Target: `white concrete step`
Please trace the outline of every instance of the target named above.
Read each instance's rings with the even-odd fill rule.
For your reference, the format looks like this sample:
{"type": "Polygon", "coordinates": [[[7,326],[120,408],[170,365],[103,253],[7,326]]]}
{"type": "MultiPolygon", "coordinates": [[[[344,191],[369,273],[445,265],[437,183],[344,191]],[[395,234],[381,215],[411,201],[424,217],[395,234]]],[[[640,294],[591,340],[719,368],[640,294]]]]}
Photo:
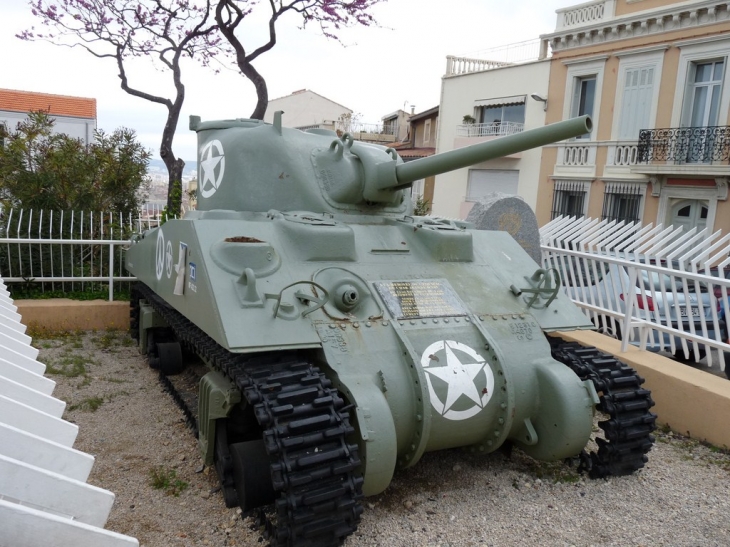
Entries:
{"type": "Polygon", "coordinates": [[[0,300],[0,310],[5,310],[5,311],[17,313],[17,306],[16,306],[11,302],[13,301],[9,299],[4,301],[0,300]]]}
{"type": "Polygon", "coordinates": [[[9,361],[18,366],[23,367],[30,371],[41,375],[45,373],[46,365],[33,358],[23,355],[12,349],[7,347],[4,347],[0,341],[0,349],[2,358],[9,361]]]}
{"type": "Polygon", "coordinates": [[[14,427],[28,433],[39,436],[67,447],[72,447],[78,433],[79,426],[50,415],[24,404],[0,395],[0,423],[14,427]]]}
{"type": "MultiPolygon", "coordinates": [[[[13,335],[0,331],[0,348],[10,349],[30,359],[35,360],[38,355],[39,351],[14,335],[13,335]]],[[[29,337],[23,335],[24,339],[29,337]]]]}
{"type": "Polygon", "coordinates": [[[19,383],[27,387],[48,395],[52,394],[56,384],[53,380],[42,375],[32,372],[25,368],[16,365],[0,356],[0,376],[4,377],[19,383]]]}
{"type": "Polygon", "coordinates": [[[21,322],[21,316],[16,311],[9,308],[5,306],[0,305],[0,321],[9,320],[15,322],[21,322]]]}
{"type": "Polygon", "coordinates": [[[0,317],[0,333],[3,333],[9,336],[14,336],[18,339],[29,345],[32,343],[31,337],[25,334],[25,326],[20,322],[11,322],[9,319],[3,320],[0,317]]]}
{"type": "Polygon", "coordinates": [[[66,405],[64,401],[55,398],[41,392],[27,387],[20,383],[0,375],[0,395],[7,397],[37,409],[38,410],[59,418],[63,415],[66,405]]]}
{"type": "Polygon", "coordinates": [[[68,547],[138,547],[139,543],[136,539],[109,531],[104,529],[75,521],[39,510],[0,500],[0,520],[3,524],[0,528],[0,546],[7,547],[38,547],[43,546],[68,547]]]}
{"type": "Polygon", "coordinates": [[[62,475],[44,470],[15,459],[8,458],[0,455],[0,492],[5,500],[18,503],[87,524],[104,527],[115,498],[113,493],[77,480],[70,479],[62,475]]]}
{"type": "Polygon", "coordinates": [[[0,455],[26,462],[31,465],[81,481],[86,481],[94,463],[94,457],[90,455],[45,439],[39,436],[28,433],[9,425],[0,424],[0,455]]]}

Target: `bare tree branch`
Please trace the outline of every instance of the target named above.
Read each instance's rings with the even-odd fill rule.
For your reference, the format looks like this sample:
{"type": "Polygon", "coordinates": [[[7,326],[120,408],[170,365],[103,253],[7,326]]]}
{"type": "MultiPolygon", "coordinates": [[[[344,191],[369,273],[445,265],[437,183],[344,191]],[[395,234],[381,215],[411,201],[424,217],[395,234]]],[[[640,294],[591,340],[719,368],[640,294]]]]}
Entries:
{"type": "Polygon", "coordinates": [[[185,95],[180,62],[183,53],[206,67],[215,57],[231,55],[231,47],[219,35],[217,26],[211,15],[211,0],[191,1],[187,0],[65,0],[54,2],[50,0],[29,0],[32,12],[48,30],[37,32],[33,27],[17,36],[25,40],[45,40],[58,45],[82,47],[97,58],[113,58],[117,65],[121,88],[130,95],[164,106],[167,110],[167,119],[163,129],[159,152],[169,174],[168,195],[168,210],[173,213],[178,212],[181,193],[181,180],[184,162],[174,155],[173,141],[185,95]],[[147,56],[157,59],[164,70],[169,72],[175,91],[169,98],[131,84],[128,72],[127,60],[147,56]]]}

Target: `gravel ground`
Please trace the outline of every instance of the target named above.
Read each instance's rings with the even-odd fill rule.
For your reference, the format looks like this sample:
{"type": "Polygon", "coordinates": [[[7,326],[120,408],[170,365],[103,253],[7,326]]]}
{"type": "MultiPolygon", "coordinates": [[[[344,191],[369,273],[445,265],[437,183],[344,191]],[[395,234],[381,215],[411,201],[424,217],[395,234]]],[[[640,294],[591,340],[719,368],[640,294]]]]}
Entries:
{"type": "MultiPolygon", "coordinates": [[[[595,481],[585,480],[565,465],[538,463],[515,450],[509,458],[500,453],[480,457],[458,449],[428,454],[414,468],[398,472],[387,492],[364,501],[365,509],[358,531],[345,542],[347,547],[380,545],[395,546],[591,546],[727,546],[730,542],[730,455],[669,432],[660,433],[646,468],[632,476],[595,481]]],[[[201,546],[256,546],[263,541],[250,520],[241,518],[240,510],[225,508],[213,469],[203,468],[193,436],[185,425],[181,412],[159,385],[155,371],[150,370],[125,332],[73,333],[54,338],[35,335],[34,345],[40,349],[39,359],[49,365],[47,375],[58,383],[53,395],[68,402],[65,418],[81,427],[75,448],[97,457],[88,482],[116,493],[116,501],[106,528],[136,537],[144,547],[201,546]]]]}

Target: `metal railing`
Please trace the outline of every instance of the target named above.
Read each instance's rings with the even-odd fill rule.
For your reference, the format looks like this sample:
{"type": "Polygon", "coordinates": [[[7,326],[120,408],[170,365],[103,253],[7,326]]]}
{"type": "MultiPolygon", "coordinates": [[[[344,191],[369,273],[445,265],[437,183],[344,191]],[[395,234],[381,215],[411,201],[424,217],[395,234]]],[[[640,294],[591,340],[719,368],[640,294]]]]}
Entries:
{"type": "Polygon", "coordinates": [[[380,124],[364,123],[353,121],[344,122],[338,121],[335,124],[335,129],[344,132],[353,134],[362,133],[381,135],[389,135],[396,136],[398,133],[398,123],[380,124]]]}
{"type": "Polygon", "coordinates": [[[496,136],[512,135],[524,131],[524,124],[516,122],[490,122],[492,123],[470,124],[465,124],[457,125],[456,132],[456,137],[473,137],[496,136]]]}
{"type": "Polygon", "coordinates": [[[123,249],[130,244],[130,234],[159,226],[162,222],[160,208],[150,207],[140,211],[135,215],[129,214],[68,211],[48,211],[18,210],[0,211],[0,275],[8,283],[21,283],[30,284],[42,292],[59,290],[63,293],[89,289],[88,285],[108,284],[108,300],[113,300],[115,288],[119,289],[120,282],[130,282],[136,279],[125,271],[123,249]]]}
{"type": "Polygon", "coordinates": [[[626,351],[629,343],[654,351],[668,351],[676,356],[698,361],[707,355],[707,365],[712,366],[715,359],[710,349],[719,352],[720,366],[724,370],[726,352],[730,351],[726,312],[729,308],[730,279],[725,278],[730,272],[730,236],[693,229],[685,233],[681,228],[601,221],[584,217],[576,218],[558,217],[540,229],[543,265],[557,270],[568,295],[604,333],[618,337],[622,342],[622,351],[626,351]]]}
{"type": "Polygon", "coordinates": [[[642,129],[639,134],[637,162],[642,163],[650,163],[656,161],[670,161],[678,163],[699,163],[726,162],[730,161],[730,126],[709,126],[707,127],[688,127],[653,129],[642,129]]]}
{"type": "Polygon", "coordinates": [[[484,59],[478,59],[474,58],[453,56],[449,55],[447,58],[447,63],[445,75],[446,77],[485,71],[512,65],[514,63],[484,59]]]}

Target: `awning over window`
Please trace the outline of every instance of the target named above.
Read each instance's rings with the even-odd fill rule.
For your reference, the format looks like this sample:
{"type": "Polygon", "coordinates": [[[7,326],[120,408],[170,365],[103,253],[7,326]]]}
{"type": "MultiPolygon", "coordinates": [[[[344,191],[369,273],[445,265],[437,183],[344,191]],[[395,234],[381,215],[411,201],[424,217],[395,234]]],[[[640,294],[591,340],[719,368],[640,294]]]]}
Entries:
{"type": "Polygon", "coordinates": [[[513,105],[524,104],[526,101],[526,95],[520,95],[518,96],[514,96],[502,97],[486,99],[479,99],[475,101],[475,106],[478,107],[506,106],[513,105]]]}

